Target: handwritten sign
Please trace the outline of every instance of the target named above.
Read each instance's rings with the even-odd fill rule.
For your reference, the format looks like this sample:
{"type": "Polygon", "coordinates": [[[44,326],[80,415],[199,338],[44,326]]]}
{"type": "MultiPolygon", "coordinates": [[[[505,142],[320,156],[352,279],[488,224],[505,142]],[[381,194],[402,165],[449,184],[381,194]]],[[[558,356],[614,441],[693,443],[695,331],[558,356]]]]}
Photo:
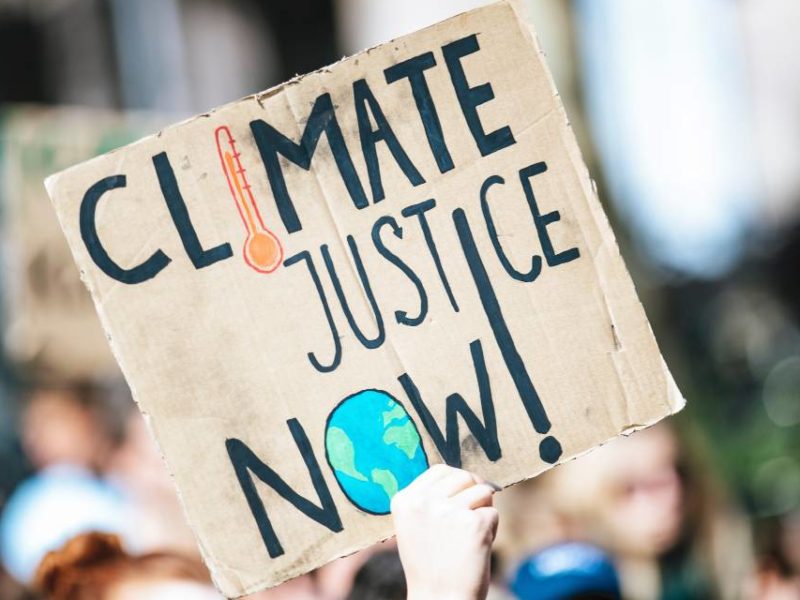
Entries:
{"type": "Polygon", "coordinates": [[[157,128],[155,117],[76,108],[48,108],[25,105],[4,107],[0,120],[0,157],[3,175],[0,179],[0,203],[2,207],[3,275],[3,306],[7,323],[4,339],[5,350],[14,362],[40,375],[73,378],[118,376],[118,368],[110,352],[90,297],[82,283],[42,183],[43,178],[53,172],[130,142],[157,128]]]}
{"type": "Polygon", "coordinates": [[[650,424],[679,409],[683,402],[665,366],[592,186],[535,40],[510,3],[502,2],[465,14],[178,125],[128,147],[51,177],[47,183],[62,225],[111,340],[113,350],[163,450],[216,584],[231,597],[270,586],[391,535],[390,498],[429,466],[442,461],[472,469],[505,486],[531,476],[615,436],[650,424]]]}

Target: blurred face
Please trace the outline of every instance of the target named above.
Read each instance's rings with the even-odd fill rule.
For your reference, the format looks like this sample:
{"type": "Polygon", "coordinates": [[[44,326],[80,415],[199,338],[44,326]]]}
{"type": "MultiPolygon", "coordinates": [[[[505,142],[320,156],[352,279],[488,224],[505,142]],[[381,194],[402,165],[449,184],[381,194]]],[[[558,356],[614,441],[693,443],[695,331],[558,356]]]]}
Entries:
{"type": "Polygon", "coordinates": [[[115,450],[109,462],[108,470],[132,486],[140,490],[145,490],[149,494],[175,496],[174,485],[165,467],[159,451],[153,439],[147,431],[144,419],[137,411],[130,415],[126,424],[124,441],[115,450]]]}
{"type": "Polygon", "coordinates": [[[609,471],[608,501],[603,511],[603,519],[620,549],[631,554],[646,556],[654,556],[663,553],[676,543],[680,535],[684,515],[683,488],[676,466],[678,449],[675,438],[667,427],[656,427],[636,434],[620,441],[614,451],[609,471]]]}
{"type": "Polygon", "coordinates": [[[212,587],[195,582],[175,580],[146,580],[138,581],[134,580],[121,583],[114,588],[105,600],[140,600],[144,599],[153,600],[222,600],[222,597],[212,587]]]}
{"type": "Polygon", "coordinates": [[[22,423],[22,440],[27,456],[35,467],[42,468],[56,464],[70,464],[89,468],[93,467],[101,452],[102,437],[94,415],[66,392],[45,391],[34,395],[31,399],[22,423]]]}
{"type": "Polygon", "coordinates": [[[655,558],[674,546],[681,535],[685,513],[684,488],[677,469],[678,450],[676,438],[668,426],[656,426],[636,433],[631,436],[619,438],[575,461],[562,466],[549,474],[549,500],[559,514],[568,535],[584,538],[616,553],[632,557],[655,558]]]}

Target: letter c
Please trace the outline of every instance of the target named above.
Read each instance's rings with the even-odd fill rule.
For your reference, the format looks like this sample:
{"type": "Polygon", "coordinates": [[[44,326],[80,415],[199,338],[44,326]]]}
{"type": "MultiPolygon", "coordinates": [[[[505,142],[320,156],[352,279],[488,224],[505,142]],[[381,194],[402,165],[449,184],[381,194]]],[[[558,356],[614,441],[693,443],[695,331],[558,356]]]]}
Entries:
{"type": "Polygon", "coordinates": [[[95,220],[97,206],[101,197],[110,190],[126,187],[126,175],[113,175],[105,178],[92,185],[85,194],[80,207],[80,228],[81,236],[88,252],[95,264],[109,277],[126,284],[138,284],[155,277],[171,260],[162,250],[158,249],[146,260],[140,264],[130,269],[125,269],[112,260],[99,239],[95,220]]]}
{"type": "Polygon", "coordinates": [[[521,272],[515,269],[508,258],[501,245],[499,237],[489,206],[487,195],[489,188],[496,184],[505,184],[504,179],[498,175],[492,175],[483,182],[480,191],[480,199],[482,210],[491,242],[500,261],[504,269],[513,279],[524,282],[531,282],[535,280],[541,272],[542,266],[542,261],[541,257],[537,255],[533,255],[531,259],[531,269],[527,272],[521,272]]]}

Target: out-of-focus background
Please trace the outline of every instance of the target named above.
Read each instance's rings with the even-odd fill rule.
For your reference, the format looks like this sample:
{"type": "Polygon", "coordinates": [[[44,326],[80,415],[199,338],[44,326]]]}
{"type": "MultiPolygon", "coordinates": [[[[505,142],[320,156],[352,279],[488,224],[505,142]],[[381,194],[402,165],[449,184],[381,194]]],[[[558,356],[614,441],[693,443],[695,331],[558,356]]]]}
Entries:
{"type": "MultiPolygon", "coordinates": [[[[622,440],[540,478],[500,494],[503,525],[498,541],[495,596],[567,599],[570,588],[616,584],[625,598],[800,598],[800,34],[800,3],[796,0],[524,0],[661,347],[689,405],[672,422],[622,440]]],[[[46,175],[154,132],[163,125],[258,91],[368,47],[481,4],[473,0],[1,0],[0,5],[0,311],[0,598],[24,598],[42,554],[86,530],[118,533],[130,557],[162,549],[197,558],[168,477],[121,379],[41,184],[46,175]]],[[[388,548],[367,560],[366,555],[345,560],[261,597],[346,598],[359,568],[356,591],[402,577],[388,548]]],[[[194,598],[185,590],[175,598],[194,598]]]]}

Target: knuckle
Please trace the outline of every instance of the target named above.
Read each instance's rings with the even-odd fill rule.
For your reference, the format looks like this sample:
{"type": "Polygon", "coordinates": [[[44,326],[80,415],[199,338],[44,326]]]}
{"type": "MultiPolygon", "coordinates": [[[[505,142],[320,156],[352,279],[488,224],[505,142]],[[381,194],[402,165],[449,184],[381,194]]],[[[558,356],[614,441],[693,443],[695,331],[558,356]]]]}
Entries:
{"type": "Polygon", "coordinates": [[[487,507],[484,512],[484,518],[485,522],[488,526],[492,527],[498,523],[499,519],[499,514],[497,510],[493,507],[487,507]]]}

